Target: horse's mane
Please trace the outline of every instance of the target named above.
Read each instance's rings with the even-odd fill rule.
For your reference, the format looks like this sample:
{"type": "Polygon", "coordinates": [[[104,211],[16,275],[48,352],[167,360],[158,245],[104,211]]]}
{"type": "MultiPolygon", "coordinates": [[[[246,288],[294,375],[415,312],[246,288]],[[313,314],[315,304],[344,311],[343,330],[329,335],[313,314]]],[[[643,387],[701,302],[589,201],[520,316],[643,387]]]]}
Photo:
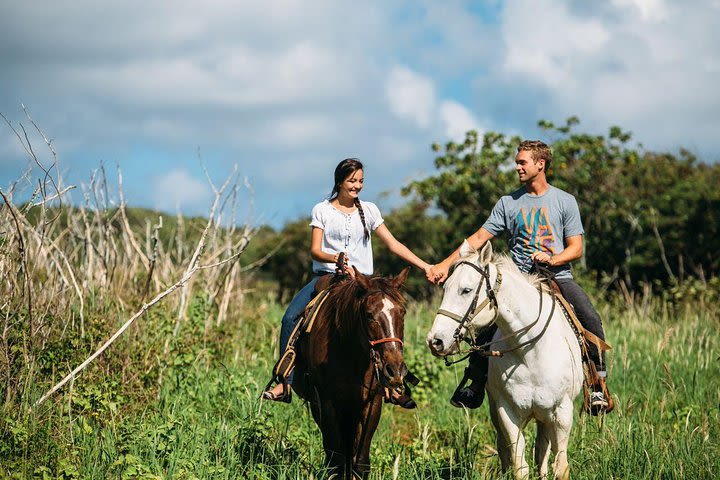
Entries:
{"type": "MultiPolygon", "coordinates": [[[[494,254],[492,261],[502,273],[504,275],[514,276],[515,277],[529,283],[535,288],[539,288],[544,285],[543,280],[539,275],[521,272],[510,256],[506,254],[494,254]]],[[[477,261],[479,257],[479,253],[474,253],[466,257],[458,259],[456,263],[463,260],[477,261]]]]}
{"type": "Polygon", "coordinates": [[[397,306],[405,307],[405,299],[401,293],[400,289],[394,287],[391,278],[374,275],[367,277],[370,283],[370,289],[366,291],[356,280],[348,279],[335,285],[329,293],[328,303],[330,303],[328,312],[334,329],[340,332],[345,333],[356,331],[361,321],[365,319],[364,301],[371,295],[375,293],[381,293],[391,299],[397,306]]]}
{"type": "Polygon", "coordinates": [[[496,265],[498,269],[502,271],[503,275],[507,275],[514,276],[527,282],[535,288],[541,288],[545,287],[545,282],[543,282],[543,278],[536,274],[526,273],[522,273],[510,256],[506,254],[498,254],[494,256],[493,261],[496,265]]]}

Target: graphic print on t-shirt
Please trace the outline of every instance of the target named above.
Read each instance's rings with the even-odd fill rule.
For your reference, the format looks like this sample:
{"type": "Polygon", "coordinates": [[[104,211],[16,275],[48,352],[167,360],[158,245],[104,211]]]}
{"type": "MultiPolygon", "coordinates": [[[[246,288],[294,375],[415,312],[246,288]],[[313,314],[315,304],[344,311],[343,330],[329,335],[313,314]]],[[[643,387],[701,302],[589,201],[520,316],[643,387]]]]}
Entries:
{"type": "Polygon", "coordinates": [[[516,220],[518,227],[518,234],[522,241],[524,250],[530,254],[539,251],[555,254],[553,230],[552,229],[546,207],[537,208],[533,207],[528,213],[525,208],[521,208],[517,215],[516,220]]]}

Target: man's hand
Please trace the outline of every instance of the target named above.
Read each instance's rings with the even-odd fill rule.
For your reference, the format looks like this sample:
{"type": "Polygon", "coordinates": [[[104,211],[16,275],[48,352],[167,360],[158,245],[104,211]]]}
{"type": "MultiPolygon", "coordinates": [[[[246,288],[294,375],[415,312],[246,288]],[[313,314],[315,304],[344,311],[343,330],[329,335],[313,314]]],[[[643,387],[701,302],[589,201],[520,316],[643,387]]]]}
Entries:
{"type": "Polygon", "coordinates": [[[439,263],[439,264],[432,266],[426,274],[428,280],[434,284],[438,284],[446,280],[449,272],[449,266],[443,262],[439,263]]]}
{"type": "Polygon", "coordinates": [[[553,257],[547,253],[545,252],[536,252],[531,255],[531,259],[535,262],[537,263],[546,264],[550,266],[553,266],[553,257]]]}

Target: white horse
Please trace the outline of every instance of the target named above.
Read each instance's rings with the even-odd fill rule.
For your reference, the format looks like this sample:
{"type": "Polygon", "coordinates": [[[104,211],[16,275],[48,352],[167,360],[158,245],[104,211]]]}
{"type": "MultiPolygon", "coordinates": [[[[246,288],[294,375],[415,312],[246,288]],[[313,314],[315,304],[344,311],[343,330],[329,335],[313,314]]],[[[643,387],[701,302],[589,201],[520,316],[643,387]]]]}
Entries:
{"type": "Polygon", "coordinates": [[[537,439],[535,445],[535,460],[541,477],[547,476],[550,447],[555,455],[553,470],[555,478],[569,478],[567,448],[573,421],[573,402],[581,390],[583,378],[580,347],[573,330],[564,316],[561,306],[541,284],[538,277],[521,273],[509,257],[501,255],[493,261],[491,244],[487,243],[479,254],[465,241],[453,273],[445,283],[442,304],[427,338],[428,347],[436,356],[447,356],[458,352],[460,339],[469,336],[473,339],[477,329],[495,322],[498,328],[490,350],[504,352],[503,356],[490,358],[487,388],[491,418],[497,432],[497,445],[503,471],[512,468],[515,478],[526,478],[530,473],[525,457],[526,442],[522,431],[532,418],[537,421],[537,439]]]}

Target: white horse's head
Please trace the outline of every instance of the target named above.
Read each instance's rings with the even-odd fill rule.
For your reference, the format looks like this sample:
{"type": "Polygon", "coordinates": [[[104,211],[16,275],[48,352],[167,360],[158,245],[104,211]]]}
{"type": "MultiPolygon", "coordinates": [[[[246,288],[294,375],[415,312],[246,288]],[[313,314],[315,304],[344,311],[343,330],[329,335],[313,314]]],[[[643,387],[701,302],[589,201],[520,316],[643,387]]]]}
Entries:
{"type": "Polygon", "coordinates": [[[478,253],[468,242],[464,241],[460,250],[460,255],[454,266],[454,271],[445,282],[442,302],[426,340],[431,352],[437,356],[445,356],[457,353],[460,344],[454,334],[463,321],[464,323],[460,331],[460,337],[467,335],[474,335],[477,330],[492,323],[496,316],[496,309],[488,304],[487,289],[493,287],[493,283],[488,286],[487,282],[494,281],[497,277],[497,268],[491,263],[493,252],[489,241],[478,253]],[[487,280],[481,271],[488,271],[487,280]],[[468,315],[467,320],[462,319],[468,315]]]}

